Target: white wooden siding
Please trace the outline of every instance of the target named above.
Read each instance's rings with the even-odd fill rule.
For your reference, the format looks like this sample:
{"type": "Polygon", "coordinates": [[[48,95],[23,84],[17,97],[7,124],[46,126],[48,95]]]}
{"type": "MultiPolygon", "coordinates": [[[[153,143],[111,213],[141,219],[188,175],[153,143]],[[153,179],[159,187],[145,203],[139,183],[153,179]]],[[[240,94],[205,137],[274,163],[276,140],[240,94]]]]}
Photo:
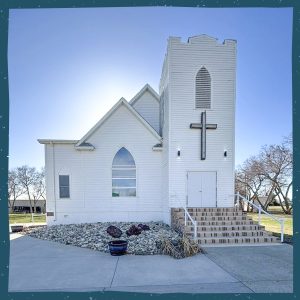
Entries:
{"type": "MultiPolygon", "coordinates": [[[[187,195],[187,172],[198,171],[213,171],[217,173],[217,198],[218,206],[233,206],[234,178],[235,97],[236,43],[232,40],[227,40],[222,44],[207,36],[198,36],[189,39],[189,43],[182,43],[179,38],[169,38],[159,89],[160,96],[164,91],[164,122],[161,129],[163,141],[163,151],[153,151],[152,148],[159,140],[135,117],[123,103],[86,141],[96,147],[94,151],[76,151],[73,144],[47,144],[45,150],[47,197],[47,211],[56,212],[55,217],[46,217],[49,224],[107,221],[141,221],[162,220],[170,224],[170,207],[178,207],[178,202],[185,203],[187,195]],[[137,197],[112,197],[112,161],[115,154],[121,147],[125,147],[134,156],[137,172],[137,197]],[[211,108],[207,110],[207,123],[217,123],[217,130],[207,130],[206,148],[207,156],[206,160],[200,160],[200,129],[190,129],[190,123],[199,123],[202,109],[195,109],[195,76],[203,65],[209,71],[211,78],[211,108]],[[58,178],[59,174],[70,174],[70,199],[59,199],[58,178]],[[178,148],[181,152],[180,160],[176,157],[178,148]],[[223,157],[226,149],[227,157],[223,157]]],[[[159,103],[147,89],[131,106],[159,133],[159,103]]]]}
{"type": "Polygon", "coordinates": [[[174,195],[182,202],[186,201],[187,191],[187,182],[186,175],[188,171],[217,171],[217,196],[218,206],[233,206],[232,195],[234,191],[234,141],[235,97],[236,42],[229,40],[220,45],[215,39],[204,36],[191,38],[189,43],[182,43],[179,38],[170,38],[168,47],[169,55],[169,87],[170,91],[169,100],[169,140],[169,202],[171,207],[177,206],[174,195]],[[212,104],[211,109],[207,109],[207,123],[216,123],[218,127],[216,130],[207,130],[207,160],[200,161],[200,130],[189,128],[190,123],[199,123],[202,109],[195,109],[195,78],[197,73],[202,66],[206,67],[210,74],[212,86],[211,90],[212,104]],[[181,158],[177,160],[177,148],[181,148],[181,158]],[[224,150],[227,150],[227,158],[223,156],[224,150]]]}
{"type": "MultiPolygon", "coordinates": [[[[64,145],[58,144],[54,145],[55,155],[56,203],[56,217],[47,217],[49,224],[107,221],[140,221],[163,220],[161,193],[161,152],[152,150],[152,146],[157,143],[157,139],[141,124],[125,106],[121,105],[87,141],[96,147],[94,151],[76,151],[73,145],[64,145]],[[137,170],[137,197],[112,197],[112,161],[116,153],[121,147],[125,147],[134,157],[137,170]],[[70,199],[59,199],[58,188],[58,174],[70,174],[70,199]]],[[[55,211],[55,200],[53,194],[53,169],[52,164],[53,146],[47,144],[46,149],[47,211],[55,211]]]]}
{"type": "Polygon", "coordinates": [[[169,51],[167,51],[164,62],[161,76],[160,85],[159,89],[160,97],[164,94],[164,119],[163,126],[161,129],[163,141],[162,165],[162,182],[163,186],[162,195],[163,206],[164,220],[166,223],[170,224],[170,220],[169,191],[169,118],[169,75],[169,51]]]}
{"type": "Polygon", "coordinates": [[[135,101],[133,105],[132,105],[141,116],[158,132],[159,132],[159,102],[147,89],[141,96],[138,100],[135,101]]]}

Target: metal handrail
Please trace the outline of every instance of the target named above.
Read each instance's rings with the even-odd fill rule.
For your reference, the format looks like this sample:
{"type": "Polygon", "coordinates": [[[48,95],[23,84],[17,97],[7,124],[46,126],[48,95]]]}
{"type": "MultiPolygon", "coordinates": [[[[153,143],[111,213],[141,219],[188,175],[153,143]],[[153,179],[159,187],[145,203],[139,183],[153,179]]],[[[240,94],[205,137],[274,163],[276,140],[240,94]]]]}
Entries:
{"type": "Polygon", "coordinates": [[[187,223],[187,217],[189,218],[194,226],[194,240],[196,240],[197,236],[197,221],[192,218],[186,208],[187,207],[181,207],[184,209],[185,213],[185,227],[187,223]]]}
{"type": "Polygon", "coordinates": [[[280,223],[281,229],[281,242],[285,241],[284,240],[284,225],[285,219],[283,218],[277,218],[272,215],[264,210],[262,209],[261,205],[257,205],[250,201],[248,199],[241,195],[238,193],[233,196],[235,196],[237,197],[237,201],[236,205],[238,204],[239,200],[241,200],[249,204],[254,207],[258,210],[258,224],[261,225],[261,213],[263,213],[270,217],[274,220],[280,223]]]}
{"type": "Polygon", "coordinates": [[[187,219],[191,219],[190,220],[194,226],[194,240],[198,239],[197,238],[197,221],[193,219],[187,210],[186,205],[184,205],[179,201],[178,200],[177,194],[175,197],[176,197],[177,202],[180,206],[180,208],[183,208],[185,213],[185,227],[187,224],[187,219]]]}

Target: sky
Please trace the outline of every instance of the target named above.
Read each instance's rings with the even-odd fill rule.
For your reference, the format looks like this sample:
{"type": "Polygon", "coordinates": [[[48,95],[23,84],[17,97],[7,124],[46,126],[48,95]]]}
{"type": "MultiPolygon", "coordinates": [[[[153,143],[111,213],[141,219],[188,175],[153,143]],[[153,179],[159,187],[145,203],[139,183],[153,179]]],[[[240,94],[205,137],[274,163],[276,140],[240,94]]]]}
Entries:
{"type": "Polygon", "coordinates": [[[10,9],[8,55],[10,112],[9,161],[9,168],[27,165],[39,168],[44,166],[44,147],[37,142],[37,138],[68,139],[79,139],[122,97],[129,101],[148,82],[156,91],[158,89],[163,61],[169,36],[181,37],[185,43],[190,36],[206,34],[216,38],[221,42],[225,39],[237,39],[236,118],[235,140],[236,144],[236,166],[244,162],[249,156],[257,154],[263,145],[280,143],[283,137],[292,133],[292,8],[213,8],[135,7],[132,8],[84,8],[62,9],[10,9]]]}

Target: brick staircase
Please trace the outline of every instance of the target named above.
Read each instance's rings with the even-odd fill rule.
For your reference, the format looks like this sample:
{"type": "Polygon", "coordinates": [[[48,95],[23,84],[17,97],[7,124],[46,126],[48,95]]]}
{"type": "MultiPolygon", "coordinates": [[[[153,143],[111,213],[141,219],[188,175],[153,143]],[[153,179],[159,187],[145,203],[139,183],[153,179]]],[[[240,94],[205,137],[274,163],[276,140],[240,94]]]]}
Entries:
{"type": "MultiPolygon", "coordinates": [[[[230,207],[232,208],[187,208],[188,211],[193,220],[197,221],[197,241],[199,245],[224,244],[248,244],[271,243],[277,243],[281,241],[278,238],[273,236],[270,232],[265,231],[265,227],[259,225],[238,208],[230,207]]],[[[192,240],[194,237],[194,225],[187,217],[187,223],[185,227],[185,216],[183,208],[172,208],[172,226],[187,234],[192,240]]]]}

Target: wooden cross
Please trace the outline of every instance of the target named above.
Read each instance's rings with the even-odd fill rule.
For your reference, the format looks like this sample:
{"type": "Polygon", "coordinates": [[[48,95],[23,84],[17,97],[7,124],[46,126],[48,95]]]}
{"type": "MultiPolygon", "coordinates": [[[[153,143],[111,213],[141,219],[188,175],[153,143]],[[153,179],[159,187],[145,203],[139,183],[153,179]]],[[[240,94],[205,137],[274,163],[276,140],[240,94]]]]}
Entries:
{"type": "Polygon", "coordinates": [[[206,121],[206,111],[205,111],[201,113],[201,123],[191,123],[190,126],[191,129],[201,129],[201,160],[205,160],[206,158],[206,129],[217,129],[217,124],[207,124],[206,121]]]}

